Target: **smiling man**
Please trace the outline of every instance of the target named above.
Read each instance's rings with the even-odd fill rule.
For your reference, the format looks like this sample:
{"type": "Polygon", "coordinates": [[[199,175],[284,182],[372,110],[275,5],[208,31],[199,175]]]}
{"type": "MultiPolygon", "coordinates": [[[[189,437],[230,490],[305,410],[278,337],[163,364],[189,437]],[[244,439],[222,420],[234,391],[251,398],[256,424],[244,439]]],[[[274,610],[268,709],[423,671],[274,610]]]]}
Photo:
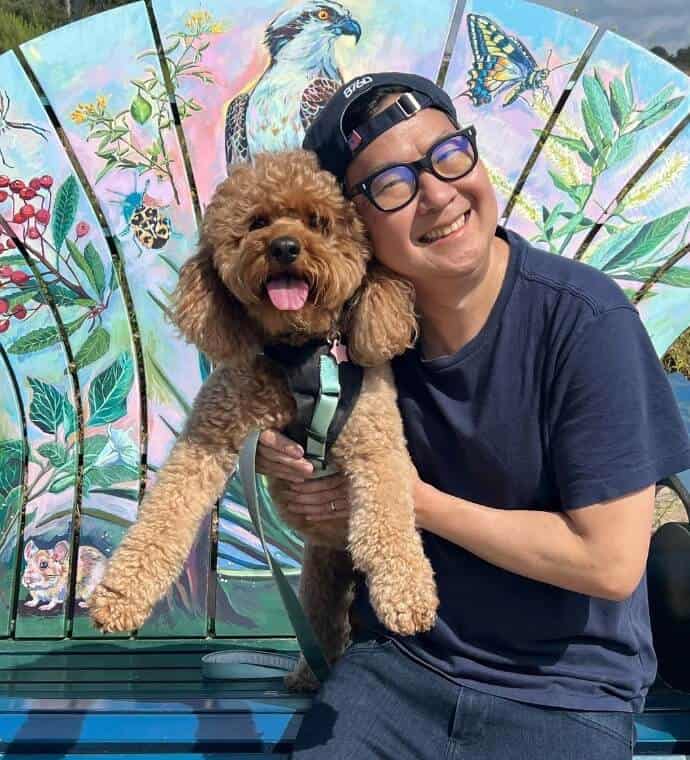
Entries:
{"type": "MultiPolygon", "coordinates": [[[[656,667],[650,631],[645,572],[656,480],[690,466],[690,446],[670,387],[636,311],[616,284],[594,268],[537,250],[515,233],[497,227],[497,203],[471,128],[460,126],[448,95],[429,81],[409,74],[369,74],[344,85],[308,132],[304,143],[341,182],[367,225],[377,260],[414,283],[421,329],[418,344],[393,363],[409,450],[419,475],[415,489],[417,521],[436,576],[441,606],[433,630],[410,637],[395,636],[381,626],[370,607],[363,579],[359,577],[352,614],[354,642],[334,668],[302,724],[294,754],[295,760],[468,757],[474,760],[630,760],[633,746],[633,713],[641,710],[656,667]]],[[[338,476],[309,481],[311,466],[277,431],[265,431],[257,462],[258,470],[293,482],[290,509],[331,524],[347,540],[347,487],[338,476]]]]}

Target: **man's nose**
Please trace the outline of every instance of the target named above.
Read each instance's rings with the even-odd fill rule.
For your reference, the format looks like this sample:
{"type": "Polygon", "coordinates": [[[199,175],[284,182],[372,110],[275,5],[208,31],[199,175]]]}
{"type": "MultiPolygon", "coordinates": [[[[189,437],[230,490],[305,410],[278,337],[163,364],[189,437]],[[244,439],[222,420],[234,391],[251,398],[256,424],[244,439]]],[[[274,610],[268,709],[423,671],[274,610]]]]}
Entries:
{"type": "Polygon", "coordinates": [[[446,207],[457,192],[453,186],[453,183],[442,180],[429,171],[422,171],[419,176],[419,200],[418,209],[424,213],[439,210],[446,207]]]}

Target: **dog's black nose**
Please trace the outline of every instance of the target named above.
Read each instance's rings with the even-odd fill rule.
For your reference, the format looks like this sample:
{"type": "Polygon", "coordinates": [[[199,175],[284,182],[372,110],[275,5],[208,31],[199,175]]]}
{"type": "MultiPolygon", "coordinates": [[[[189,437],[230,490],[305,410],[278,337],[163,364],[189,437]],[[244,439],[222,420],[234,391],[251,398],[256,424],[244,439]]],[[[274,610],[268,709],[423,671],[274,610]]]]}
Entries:
{"type": "Polygon", "coordinates": [[[271,241],[270,246],[270,252],[273,257],[277,259],[283,264],[289,264],[295,261],[300,251],[300,244],[296,239],[288,236],[281,236],[271,241]]]}

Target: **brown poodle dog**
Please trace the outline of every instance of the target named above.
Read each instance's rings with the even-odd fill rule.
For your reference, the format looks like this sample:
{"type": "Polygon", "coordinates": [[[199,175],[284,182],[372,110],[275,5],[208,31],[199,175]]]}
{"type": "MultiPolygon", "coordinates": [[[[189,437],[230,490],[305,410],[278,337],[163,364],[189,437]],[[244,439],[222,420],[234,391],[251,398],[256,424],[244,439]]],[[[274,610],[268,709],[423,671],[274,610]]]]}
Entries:
{"type": "MultiPolygon", "coordinates": [[[[438,603],[433,573],[416,529],[412,493],[413,468],[405,444],[389,359],[408,347],[416,329],[412,287],[373,260],[362,223],[330,174],[319,170],[315,157],[304,150],[259,156],[253,166],[238,165],[216,191],[203,222],[200,249],[183,267],[176,293],[175,321],[184,335],[211,359],[215,368],[197,396],[189,418],[153,488],[144,498],[138,518],[109,562],[104,578],[89,600],[91,620],[102,631],[128,631],[140,627],[180,573],[204,515],[213,507],[237,462],[239,449],[251,429],[283,428],[294,419],[296,406],[280,368],[260,352],[263,344],[280,342],[296,345],[338,333],[345,337],[351,360],[365,367],[360,396],[330,452],[330,461],[347,476],[350,504],[348,552],[334,546],[329,531],[280,510],[281,494],[274,488],[273,493],[284,521],[306,537],[299,595],[329,661],[337,659],[347,642],[353,567],[366,574],[372,604],[383,625],[405,636],[432,627],[438,603]]],[[[311,688],[315,684],[303,660],[287,682],[293,688],[311,688]]]]}

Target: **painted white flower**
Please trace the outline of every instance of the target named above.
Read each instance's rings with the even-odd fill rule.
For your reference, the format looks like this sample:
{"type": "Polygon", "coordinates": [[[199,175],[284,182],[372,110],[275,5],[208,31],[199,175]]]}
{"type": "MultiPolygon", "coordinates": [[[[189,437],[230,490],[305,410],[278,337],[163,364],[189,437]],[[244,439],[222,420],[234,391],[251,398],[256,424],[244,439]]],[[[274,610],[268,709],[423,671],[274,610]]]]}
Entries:
{"type": "Polygon", "coordinates": [[[129,434],[132,429],[123,430],[113,429],[111,425],[108,426],[108,440],[91,467],[97,467],[113,465],[123,465],[136,468],[139,464],[140,454],[138,447],[132,440],[129,434]]]}

